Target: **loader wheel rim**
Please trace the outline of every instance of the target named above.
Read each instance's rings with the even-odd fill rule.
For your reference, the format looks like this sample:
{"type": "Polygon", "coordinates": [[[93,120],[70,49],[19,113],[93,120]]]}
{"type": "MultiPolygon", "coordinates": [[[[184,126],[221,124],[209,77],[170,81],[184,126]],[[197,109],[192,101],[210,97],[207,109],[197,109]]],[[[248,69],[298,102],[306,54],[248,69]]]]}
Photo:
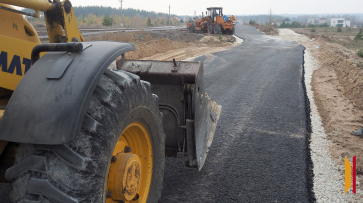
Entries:
{"type": "Polygon", "coordinates": [[[153,167],[152,146],[149,132],[143,124],[138,122],[134,122],[129,125],[126,128],[122,133],[119,138],[114,149],[109,169],[106,189],[109,194],[106,194],[106,203],[110,203],[122,201],[129,202],[136,200],[141,203],[146,202],[150,188],[153,167]]]}

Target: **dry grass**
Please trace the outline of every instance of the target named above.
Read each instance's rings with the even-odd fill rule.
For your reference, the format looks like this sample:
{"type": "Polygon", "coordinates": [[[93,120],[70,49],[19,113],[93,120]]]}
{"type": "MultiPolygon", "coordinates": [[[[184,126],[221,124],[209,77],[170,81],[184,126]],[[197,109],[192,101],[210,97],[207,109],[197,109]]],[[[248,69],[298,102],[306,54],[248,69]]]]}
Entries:
{"type": "Polygon", "coordinates": [[[333,28],[330,27],[326,28],[315,28],[316,32],[315,33],[311,33],[309,28],[301,28],[291,29],[300,34],[303,34],[307,36],[311,39],[313,38],[317,39],[320,38],[320,37],[329,42],[340,44],[353,52],[357,53],[359,49],[360,50],[363,49],[363,40],[361,40],[355,41],[354,38],[357,34],[359,31],[359,29],[351,28],[352,29],[346,28],[342,28],[342,32],[337,32],[337,28],[333,28]]]}
{"type": "Polygon", "coordinates": [[[86,41],[111,41],[126,42],[135,44],[135,45],[147,42],[153,40],[153,38],[146,32],[142,30],[138,32],[127,32],[107,33],[103,33],[103,34],[87,36],[86,39],[86,41]]]}

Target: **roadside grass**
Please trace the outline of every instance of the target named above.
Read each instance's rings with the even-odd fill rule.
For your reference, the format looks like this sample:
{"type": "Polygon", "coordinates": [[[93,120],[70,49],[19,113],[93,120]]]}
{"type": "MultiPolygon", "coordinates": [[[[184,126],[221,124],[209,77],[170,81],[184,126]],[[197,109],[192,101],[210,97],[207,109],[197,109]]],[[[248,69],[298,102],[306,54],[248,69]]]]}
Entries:
{"type": "Polygon", "coordinates": [[[363,49],[360,49],[357,53],[358,56],[362,58],[363,58],[363,49]]]}
{"type": "Polygon", "coordinates": [[[92,35],[87,37],[87,41],[112,41],[125,42],[134,43],[135,45],[139,44],[152,40],[153,38],[146,32],[142,30],[138,32],[123,32],[109,33],[105,33],[97,35],[92,35]]]}
{"type": "Polygon", "coordinates": [[[343,46],[356,53],[358,53],[358,51],[363,49],[363,40],[354,40],[355,36],[357,35],[360,30],[359,28],[342,28],[342,32],[337,32],[337,28],[331,27],[316,27],[314,33],[310,32],[312,28],[297,28],[292,30],[294,30],[298,33],[303,34],[305,34],[311,38],[317,37],[317,33],[320,37],[325,39],[326,41],[339,44],[343,46]]]}

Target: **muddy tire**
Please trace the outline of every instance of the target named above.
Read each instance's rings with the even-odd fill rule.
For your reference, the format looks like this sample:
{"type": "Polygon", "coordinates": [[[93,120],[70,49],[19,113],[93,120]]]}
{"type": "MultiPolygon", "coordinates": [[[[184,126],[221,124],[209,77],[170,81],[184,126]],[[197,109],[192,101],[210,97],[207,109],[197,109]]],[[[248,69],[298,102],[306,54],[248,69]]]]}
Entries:
{"type": "Polygon", "coordinates": [[[195,26],[193,24],[189,26],[189,33],[195,33],[196,31],[195,26]]]}
{"type": "Polygon", "coordinates": [[[230,36],[231,35],[234,35],[235,33],[235,27],[233,27],[233,29],[229,31],[230,36]]]}
{"type": "Polygon", "coordinates": [[[214,32],[214,26],[213,25],[209,25],[208,28],[208,32],[209,34],[213,34],[214,32]]]}
{"type": "Polygon", "coordinates": [[[215,25],[214,28],[214,34],[221,34],[222,33],[221,28],[221,26],[219,25],[215,25]]]}
{"type": "Polygon", "coordinates": [[[17,154],[15,165],[6,171],[6,178],[12,181],[12,190],[10,196],[12,202],[49,202],[66,203],[85,202],[104,203],[107,195],[106,188],[109,168],[115,147],[126,128],[132,123],[142,124],[147,131],[151,141],[152,151],[152,174],[150,178],[148,195],[144,195],[148,202],[157,202],[161,194],[164,168],[165,148],[165,137],[162,124],[162,116],[158,108],[158,96],[151,94],[150,83],[140,80],[138,76],[127,72],[106,70],[93,94],[83,122],[81,131],[69,143],[62,145],[43,145],[21,144],[17,154]]]}

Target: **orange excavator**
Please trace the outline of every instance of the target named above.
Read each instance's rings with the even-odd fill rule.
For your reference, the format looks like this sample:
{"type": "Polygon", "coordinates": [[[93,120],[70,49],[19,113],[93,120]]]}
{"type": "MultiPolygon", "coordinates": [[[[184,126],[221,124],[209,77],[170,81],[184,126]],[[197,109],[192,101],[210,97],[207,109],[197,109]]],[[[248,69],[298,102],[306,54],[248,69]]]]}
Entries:
{"type": "Polygon", "coordinates": [[[232,35],[235,33],[235,29],[233,21],[234,16],[232,17],[228,17],[222,13],[223,8],[221,7],[211,7],[207,9],[205,18],[202,12],[202,18],[192,23],[187,23],[187,29],[188,29],[190,33],[194,33],[198,31],[208,32],[210,34],[228,34],[232,35]]]}

